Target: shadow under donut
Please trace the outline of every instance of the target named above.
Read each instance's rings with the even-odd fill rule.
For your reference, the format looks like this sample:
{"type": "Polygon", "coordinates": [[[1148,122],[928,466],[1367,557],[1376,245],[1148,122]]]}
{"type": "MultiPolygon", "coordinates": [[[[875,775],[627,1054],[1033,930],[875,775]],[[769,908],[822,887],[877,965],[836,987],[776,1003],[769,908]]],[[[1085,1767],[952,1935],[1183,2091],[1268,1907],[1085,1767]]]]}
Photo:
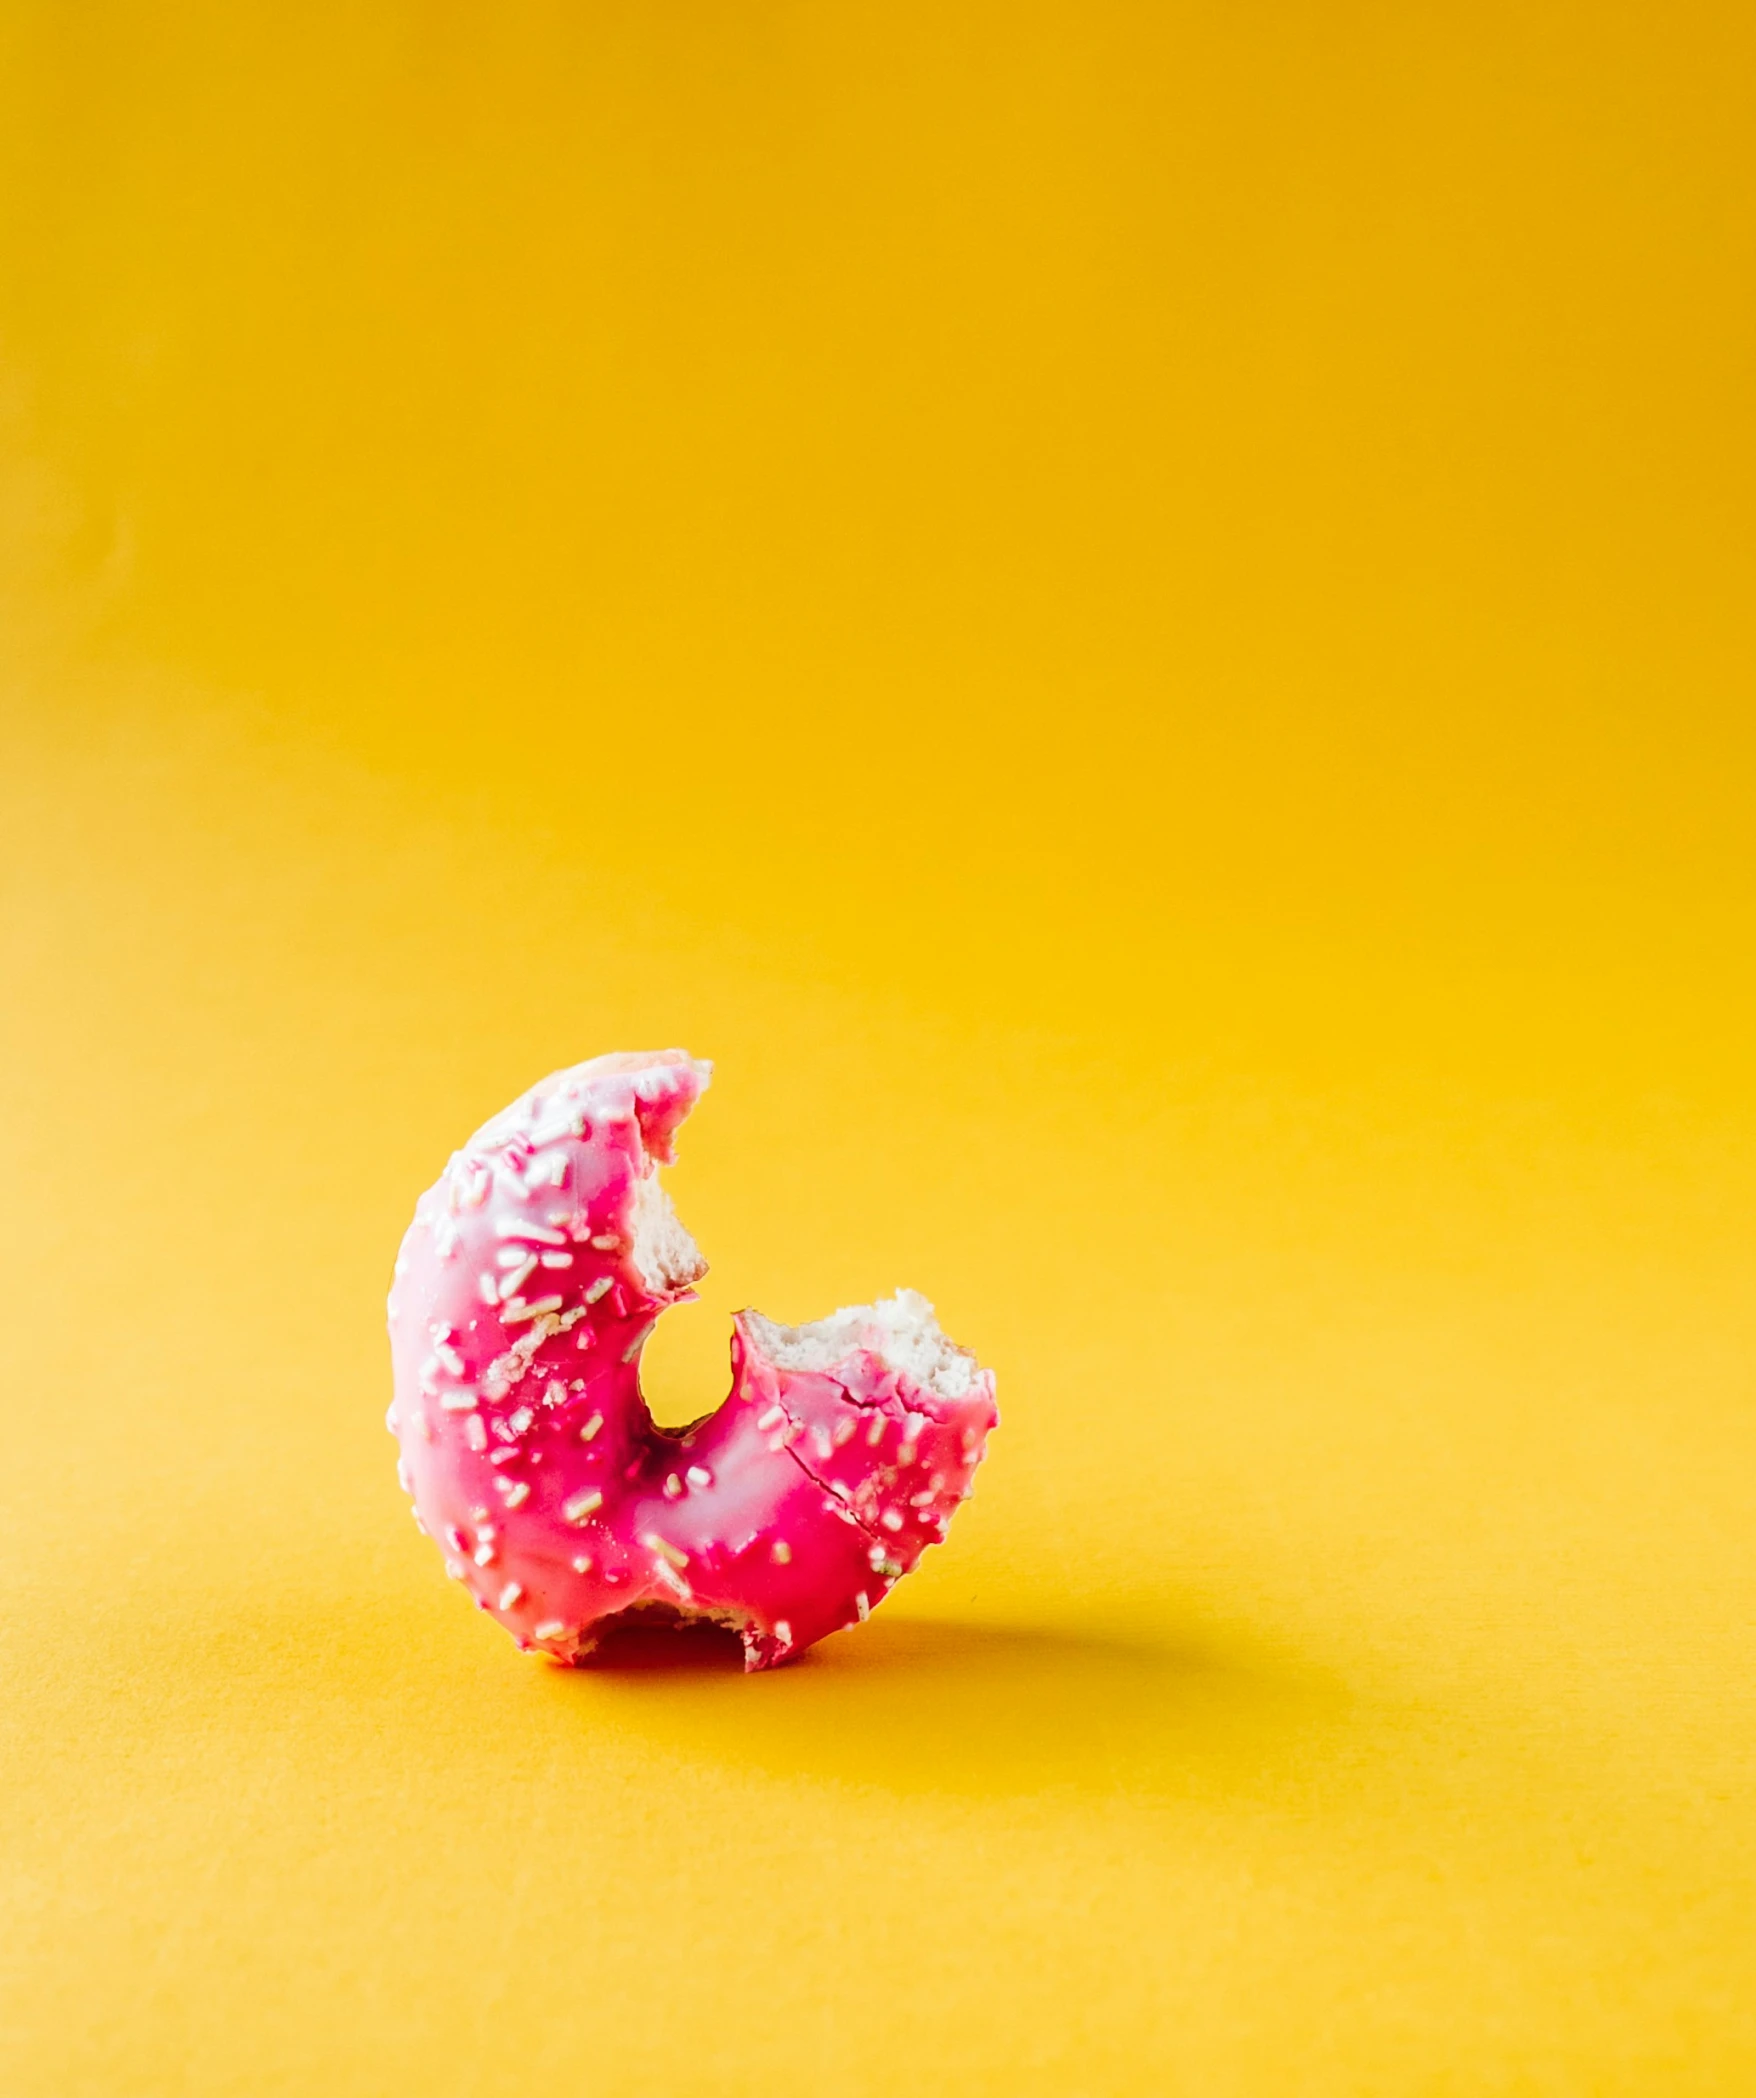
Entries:
{"type": "Polygon", "coordinates": [[[614,1631],[584,1667],[546,1672],[555,1694],[578,1698],[620,1732],[645,1735],[675,1752],[900,1791],[1027,1792],[1064,1788],[1120,1794],[1247,1788],[1271,1766],[1307,1758],[1342,1724],[1353,1700],[1339,1681],[1242,1635],[1168,1631],[1163,1639],[1082,1630],[887,1616],[824,1642],[789,1667],[746,1679],[736,1637],[715,1627],[632,1625],[614,1631]]]}

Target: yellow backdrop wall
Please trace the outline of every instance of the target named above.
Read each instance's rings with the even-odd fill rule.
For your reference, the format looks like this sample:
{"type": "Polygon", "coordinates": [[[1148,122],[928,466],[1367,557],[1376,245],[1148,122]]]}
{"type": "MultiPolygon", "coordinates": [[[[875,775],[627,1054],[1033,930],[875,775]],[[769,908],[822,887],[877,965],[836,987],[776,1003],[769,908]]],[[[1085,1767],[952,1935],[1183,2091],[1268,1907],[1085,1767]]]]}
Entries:
{"type": "Polygon", "coordinates": [[[31,4],[0,8],[1,1260],[8,1308],[0,1409],[0,2085],[21,2098],[202,2093],[1266,2094],[1743,2093],[1756,2084],[1756,1447],[1752,1262],[1756,35],[1726,7],[1027,4],[31,4]],[[717,1399],[732,1307],[797,1318],[909,1282],[999,1371],[1003,1423],[975,1503],[875,1623],[762,1680],[709,1669],[546,1670],[463,1606],[404,1512],[384,1431],[383,1287],[412,1200],[474,1124],[548,1068],[603,1049],[680,1042],[719,1064],[673,1185],[714,1273],[648,1358],[663,1416],[717,1399]]]}

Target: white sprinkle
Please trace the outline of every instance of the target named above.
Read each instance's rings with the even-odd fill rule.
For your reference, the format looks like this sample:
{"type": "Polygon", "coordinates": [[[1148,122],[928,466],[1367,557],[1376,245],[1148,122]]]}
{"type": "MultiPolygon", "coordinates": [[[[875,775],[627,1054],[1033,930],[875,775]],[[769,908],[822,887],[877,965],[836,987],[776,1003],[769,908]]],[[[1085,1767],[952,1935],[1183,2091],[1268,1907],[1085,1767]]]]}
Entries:
{"type": "Polygon", "coordinates": [[[583,1443],[590,1443],[603,1427],[603,1415],[599,1412],[594,1412],[593,1416],[579,1430],[579,1440],[583,1443]]]}
{"type": "Polygon", "coordinates": [[[454,1347],[444,1340],[436,1343],[435,1352],[442,1365],[451,1375],[461,1377],[467,1372],[464,1360],[454,1347]]]}
{"type": "Polygon", "coordinates": [[[448,1577],[454,1580],[460,1580],[464,1578],[467,1568],[459,1558],[447,1558],[445,1562],[445,1570],[448,1577]]]}
{"type": "Polygon", "coordinates": [[[572,1253],[562,1252],[545,1252],[540,1256],[541,1264],[545,1269],[569,1269],[573,1263],[572,1253]]]}
{"type": "Polygon", "coordinates": [[[790,1645],[792,1641],[792,1633],[790,1623],[784,1619],[775,1621],[773,1628],[774,1637],[781,1645],[790,1645]]]}
{"type": "Polygon", "coordinates": [[[870,1550],[868,1555],[869,1563],[875,1570],[881,1569],[886,1563],[888,1555],[883,1545],[874,1545],[870,1550]]]}
{"type": "Polygon", "coordinates": [[[869,1447],[876,1447],[882,1442],[887,1424],[884,1415],[875,1415],[868,1430],[866,1439],[869,1447]]]}
{"type": "Polygon", "coordinates": [[[606,1295],[613,1285],[613,1278],[607,1275],[596,1279],[584,1292],[584,1302],[588,1305],[595,1304],[606,1295]]]}
{"type": "Polygon", "coordinates": [[[515,1298],[511,1303],[503,1308],[501,1318],[504,1326],[543,1316],[557,1310],[564,1300],[558,1295],[550,1295],[527,1305],[515,1298]]]}
{"type": "Polygon", "coordinates": [[[519,1436],[526,1432],[532,1423],[534,1415],[529,1407],[521,1406],[509,1416],[506,1425],[514,1436],[519,1436]]]}
{"type": "Polygon", "coordinates": [[[473,1389],[466,1388],[440,1393],[440,1403],[443,1410],[455,1412],[462,1411],[473,1411],[478,1403],[478,1395],[473,1389]]]}
{"type": "Polygon", "coordinates": [[[768,1438],[767,1447],[774,1452],[778,1452],[787,1446],[787,1433],[783,1428],[768,1438]]]}
{"type": "Polygon", "coordinates": [[[478,1540],[493,1540],[497,1535],[497,1527],[487,1520],[489,1512],[485,1507],[471,1512],[478,1525],[478,1540]]]}
{"type": "Polygon", "coordinates": [[[571,1562],[572,1567],[575,1572],[582,1574],[590,1572],[593,1562],[589,1555],[580,1555],[574,1557],[571,1562]]]}
{"type": "Polygon", "coordinates": [[[896,1460],[899,1466],[905,1467],[912,1464],[916,1458],[918,1446],[916,1442],[905,1442],[899,1447],[896,1460]]]}
{"type": "Polygon", "coordinates": [[[567,1387],[563,1381],[557,1378],[551,1380],[544,1390],[542,1401],[545,1407],[553,1408],[564,1404],[567,1396],[567,1387]]]}
{"type": "Polygon", "coordinates": [[[486,1567],[492,1565],[496,1556],[494,1546],[489,1542],[480,1543],[473,1555],[477,1567],[486,1567]]]}
{"type": "Polygon", "coordinates": [[[832,1455],[834,1446],[828,1429],[820,1424],[812,1429],[812,1441],[815,1452],[819,1458],[826,1460],[832,1455]]]}
{"type": "Polygon", "coordinates": [[[538,1639],[554,1639],[560,1637],[568,1630],[563,1620],[547,1620],[533,1627],[532,1637],[538,1639]]]}
{"type": "Polygon", "coordinates": [[[508,1510],[519,1507],[529,1495],[530,1489],[528,1482],[497,1477],[495,1484],[504,1497],[508,1510]]]}
{"type": "Polygon", "coordinates": [[[768,1430],[776,1426],[786,1418],[783,1407],[778,1404],[772,1404],[758,1419],[756,1424],[759,1430],[768,1430]]]}
{"type": "Polygon", "coordinates": [[[569,1522],[578,1523],[583,1521],[603,1505],[603,1493],[595,1489],[582,1492],[572,1497],[563,1504],[563,1515],[569,1522]]]}
{"type": "Polygon", "coordinates": [[[491,1184],[491,1173],[487,1167],[477,1168],[475,1176],[464,1184],[458,1192],[458,1203],[461,1208],[472,1209],[479,1207],[486,1198],[491,1184]]]}
{"type": "Polygon", "coordinates": [[[775,1541],[771,1549],[771,1559],[774,1564],[784,1565],[790,1563],[792,1556],[790,1546],[785,1540],[775,1541]]]}
{"type": "Polygon", "coordinates": [[[530,1240],[544,1245],[565,1247],[567,1239],[563,1231],[523,1218],[509,1218],[500,1219],[495,1225],[495,1235],[501,1238],[530,1240]]]}
{"type": "Polygon", "coordinates": [[[477,1292],[480,1300],[491,1306],[498,1304],[498,1279],[492,1272],[484,1271],[478,1274],[477,1283],[477,1292]]]}
{"type": "Polygon", "coordinates": [[[416,1527],[423,1535],[430,1534],[427,1529],[418,1509],[411,1507],[410,1512],[416,1527]]]}
{"type": "Polygon", "coordinates": [[[508,1581],[500,1592],[497,1605],[500,1610],[505,1611],[512,1609],[521,1599],[524,1593],[521,1584],[515,1581],[508,1581]]]}
{"type": "Polygon", "coordinates": [[[909,1505],[918,1509],[930,1505],[936,1497],[936,1489],[931,1488],[911,1497],[909,1505]]]}
{"type": "Polygon", "coordinates": [[[854,1436],[857,1422],[851,1417],[845,1417],[837,1422],[832,1435],[832,1441],[835,1447],[842,1447],[854,1436]]]}
{"type": "Polygon", "coordinates": [[[538,1263],[535,1255],[525,1254],[519,1261],[503,1278],[498,1288],[502,1301],[515,1297],[527,1278],[536,1270],[538,1263]]]}
{"type": "Polygon", "coordinates": [[[624,1350],[621,1359],[624,1364],[631,1362],[638,1354],[651,1334],[656,1323],[655,1319],[650,1321],[637,1333],[624,1350]]]}
{"type": "Polygon", "coordinates": [[[826,1482],[830,1492],[844,1502],[851,1498],[850,1490],[845,1483],[832,1480],[826,1482]]]}
{"type": "Polygon", "coordinates": [[[870,1612],[870,1606],[868,1598],[864,1591],[858,1591],[855,1598],[859,1620],[863,1622],[869,1618],[870,1612]]]}
{"type": "Polygon", "coordinates": [[[688,1565],[688,1555],[678,1547],[654,1533],[644,1533],[640,1541],[661,1559],[680,1570],[688,1565]]]}
{"type": "Polygon", "coordinates": [[[672,1472],[664,1481],[663,1491],[666,1497],[672,1499],[680,1498],[684,1491],[683,1485],[676,1474],[672,1472]]]}
{"type": "Polygon", "coordinates": [[[468,1418],[465,1425],[466,1440],[470,1448],[478,1453],[487,1447],[487,1433],[485,1425],[479,1413],[472,1413],[468,1418]]]}
{"type": "Polygon", "coordinates": [[[405,1493],[412,1495],[414,1490],[411,1476],[405,1461],[399,1460],[396,1467],[396,1475],[400,1486],[405,1493]]]}
{"type": "Polygon", "coordinates": [[[655,1562],[654,1570],[663,1581],[683,1600],[688,1601],[693,1599],[692,1591],[686,1582],[667,1564],[661,1559],[655,1562]]]}
{"type": "Polygon", "coordinates": [[[534,1259],[525,1246],[514,1244],[501,1247],[495,1255],[496,1264],[503,1269],[517,1267],[527,1260],[534,1259]]]}
{"type": "Polygon", "coordinates": [[[444,1533],[445,1539],[452,1552],[462,1554],[467,1548],[466,1540],[462,1530],[456,1524],[447,1524],[444,1533]]]}
{"type": "Polygon", "coordinates": [[[898,1532],[903,1526],[904,1518],[900,1511],[893,1508],[884,1511],[880,1518],[882,1526],[893,1533],[898,1532]]]}
{"type": "Polygon", "coordinates": [[[698,1465],[687,1468],[684,1476],[689,1484],[698,1488],[710,1487],[712,1483],[711,1473],[704,1467],[698,1465]]]}
{"type": "Polygon", "coordinates": [[[619,1249],[622,1243],[621,1238],[615,1233],[595,1235],[589,1241],[593,1248],[602,1251],[614,1251],[619,1249]]]}

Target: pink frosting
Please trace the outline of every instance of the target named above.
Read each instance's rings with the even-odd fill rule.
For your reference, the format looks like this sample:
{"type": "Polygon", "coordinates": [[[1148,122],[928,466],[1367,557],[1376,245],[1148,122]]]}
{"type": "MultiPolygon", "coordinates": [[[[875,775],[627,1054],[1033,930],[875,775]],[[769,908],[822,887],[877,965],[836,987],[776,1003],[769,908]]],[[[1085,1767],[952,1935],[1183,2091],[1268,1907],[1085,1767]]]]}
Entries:
{"type": "Polygon", "coordinates": [[[679,1231],[662,1260],[636,1239],[655,1167],[672,1161],[674,1133],[708,1082],[709,1067],[678,1051],[597,1058],[545,1079],[480,1129],[421,1200],[399,1254],[388,1308],[396,1394],[387,1420],[400,1445],[399,1477],[452,1575],[525,1647],[570,1662],[588,1653],[610,1620],[628,1613],[718,1620],[739,1632],[749,1669],[769,1667],[865,1616],[945,1533],[996,1424],[993,1375],[942,1342],[958,1374],[902,1366],[881,1317],[851,1321],[842,1353],[822,1367],[783,1367],[775,1329],[746,1312],[734,1322],[732,1391],[716,1412],[678,1432],[657,1428],[640,1393],[639,1354],[660,1313],[689,1297],[705,1266],[679,1231]]]}

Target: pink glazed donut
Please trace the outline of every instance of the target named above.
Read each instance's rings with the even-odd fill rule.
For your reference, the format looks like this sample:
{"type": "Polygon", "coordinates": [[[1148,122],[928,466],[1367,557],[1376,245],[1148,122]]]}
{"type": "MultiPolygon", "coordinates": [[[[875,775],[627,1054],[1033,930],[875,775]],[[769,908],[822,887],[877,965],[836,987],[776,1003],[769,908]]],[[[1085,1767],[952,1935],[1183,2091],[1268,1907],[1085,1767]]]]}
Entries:
{"type": "Polygon", "coordinates": [[[677,1128],[710,1080],[710,1065],[672,1051],[600,1056],[544,1079],[479,1130],[420,1201],[399,1253],[388,1306],[395,1393],[386,1423],[400,1444],[399,1478],[447,1567],[526,1649],[575,1663],[618,1618],[711,1619],[740,1634],[749,1671],[771,1667],[865,1616],[946,1532],[997,1423],[993,1375],[941,1333],[929,1302],[911,1290],[792,1329],[747,1310],[735,1319],[732,1391],[716,1412],[677,1432],[656,1427],[640,1392],[639,1356],[661,1312],[690,1297],[706,1265],[658,1182],[677,1128]]]}

